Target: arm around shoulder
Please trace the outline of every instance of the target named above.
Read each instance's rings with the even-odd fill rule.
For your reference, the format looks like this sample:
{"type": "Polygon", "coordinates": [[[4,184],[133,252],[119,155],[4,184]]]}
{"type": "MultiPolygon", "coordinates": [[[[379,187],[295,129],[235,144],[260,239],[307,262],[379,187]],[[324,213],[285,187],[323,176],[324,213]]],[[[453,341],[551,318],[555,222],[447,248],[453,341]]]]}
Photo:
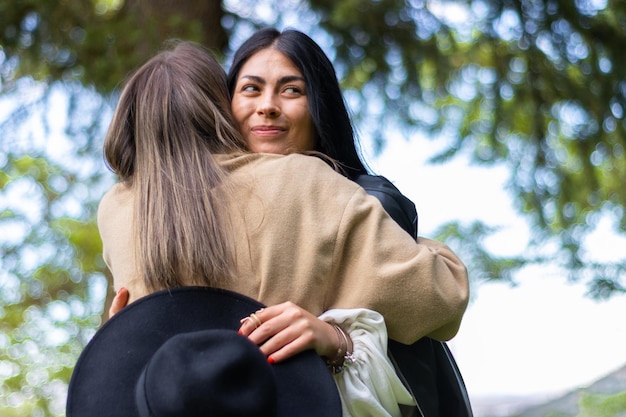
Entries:
{"type": "Polygon", "coordinates": [[[334,260],[335,266],[328,296],[329,303],[328,308],[367,308],[381,313],[385,318],[390,338],[410,345],[424,336],[446,341],[456,335],[469,300],[469,281],[466,267],[454,252],[445,244],[425,238],[414,239],[392,220],[375,199],[361,190],[356,192],[344,211],[341,228],[335,248],[334,260]]]}
{"type": "Polygon", "coordinates": [[[426,336],[441,341],[446,341],[454,337],[458,331],[461,323],[462,317],[467,307],[469,300],[469,279],[466,266],[448,246],[440,242],[422,237],[418,237],[418,244],[424,245],[435,255],[432,274],[435,278],[436,288],[441,295],[440,301],[447,304],[445,310],[449,311],[449,320],[436,329],[428,333],[426,336]]]}

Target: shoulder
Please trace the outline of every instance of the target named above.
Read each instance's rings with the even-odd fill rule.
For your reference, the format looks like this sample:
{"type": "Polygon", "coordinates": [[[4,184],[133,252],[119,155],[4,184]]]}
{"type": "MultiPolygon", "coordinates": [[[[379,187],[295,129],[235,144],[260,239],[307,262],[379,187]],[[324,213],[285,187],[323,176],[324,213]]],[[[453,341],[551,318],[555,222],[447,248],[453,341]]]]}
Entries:
{"type": "Polygon", "coordinates": [[[406,200],[410,200],[403,195],[396,186],[383,176],[364,174],[358,176],[354,181],[367,191],[373,193],[380,193],[395,199],[406,200]]]}
{"type": "Polygon", "coordinates": [[[114,206],[122,204],[123,205],[130,203],[132,199],[132,195],[131,188],[126,185],[122,183],[116,183],[107,191],[105,193],[101,199],[99,205],[99,210],[105,209],[111,206],[114,206]]]}
{"type": "Polygon", "coordinates": [[[350,180],[335,171],[323,160],[314,156],[298,154],[281,155],[257,153],[258,154],[244,154],[225,156],[220,159],[220,164],[231,174],[244,175],[251,175],[257,178],[263,178],[269,181],[290,182],[296,182],[303,187],[318,184],[336,184],[340,187],[353,191],[358,187],[350,180]]]}
{"type": "Polygon", "coordinates": [[[308,155],[297,153],[282,155],[259,154],[259,164],[265,164],[279,170],[286,170],[291,172],[296,171],[302,172],[310,175],[311,171],[317,171],[319,176],[329,176],[349,180],[342,175],[338,173],[326,162],[320,158],[313,155],[308,155]]]}
{"type": "Polygon", "coordinates": [[[377,198],[381,203],[386,212],[405,230],[415,237],[417,237],[417,212],[414,203],[400,192],[389,180],[382,176],[368,175],[360,175],[355,180],[367,193],[377,198]]]}
{"type": "Polygon", "coordinates": [[[111,221],[111,217],[117,217],[121,211],[127,211],[132,209],[132,199],[133,197],[131,188],[121,183],[115,183],[103,196],[98,207],[97,218],[99,226],[101,226],[111,221]]]}
{"type": "Polygon", "coordinates": [[[225,154],[217,154],[216,158],[224,169],[230,172],[240,169],[259,168],[270,170],[270,168],[277,169],[287,169],[294,166],[315,164],[309,156],[298,154],[291,154],[285,155],[279,154],[261,153],[241,152],[243,153],[225,154]]]}

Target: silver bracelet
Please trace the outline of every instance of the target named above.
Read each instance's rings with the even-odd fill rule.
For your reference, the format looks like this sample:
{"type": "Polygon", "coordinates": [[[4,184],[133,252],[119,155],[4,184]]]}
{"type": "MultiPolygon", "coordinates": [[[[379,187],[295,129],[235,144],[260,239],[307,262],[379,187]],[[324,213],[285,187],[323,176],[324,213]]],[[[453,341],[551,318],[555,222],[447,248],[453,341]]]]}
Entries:
{"type": "Polygon", "coordinates": [[[353,363],[355,359],[352,352],[349,351],[349,342],[347,336],[341,327],[333,323],[332,325],[337,333],[338,337],[339,346],[335,358],[331,361],[325,362],[333,374],[337,374],[343,372],[346,363],[353,363]],[[343,346],[342,341],[345,342],[345,351],[343,346]]]}

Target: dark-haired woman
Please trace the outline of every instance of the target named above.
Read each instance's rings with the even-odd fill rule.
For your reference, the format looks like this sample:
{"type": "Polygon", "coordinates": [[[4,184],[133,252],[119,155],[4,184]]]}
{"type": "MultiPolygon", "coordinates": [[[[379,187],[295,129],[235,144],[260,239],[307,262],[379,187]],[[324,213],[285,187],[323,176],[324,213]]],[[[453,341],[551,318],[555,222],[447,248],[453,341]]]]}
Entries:
{"type": "MultiPolygon", "coordinates": [[[[316,151],[328,156],[338,164],[345,175],[362,186],[368,193],[378,198],[385,209],[401,227],[417,239],[417,214],[414,204],[384,177],[370,175],[358,152],[355,134],[332,63],[317,43],[305,34],[296,30],[277,31],[271,27],[257,32],[244,42],[235,53],[228,77],[233,113],[250,149],[255,152],[287,154],[316,151]]],[[[452,355],[444,343],[429,337],[424,337],[410,346],[390,339],[390,351],[399,365],[399,369],[426,416],[468,417],[472,414],[465,386],[452,355]]]]}

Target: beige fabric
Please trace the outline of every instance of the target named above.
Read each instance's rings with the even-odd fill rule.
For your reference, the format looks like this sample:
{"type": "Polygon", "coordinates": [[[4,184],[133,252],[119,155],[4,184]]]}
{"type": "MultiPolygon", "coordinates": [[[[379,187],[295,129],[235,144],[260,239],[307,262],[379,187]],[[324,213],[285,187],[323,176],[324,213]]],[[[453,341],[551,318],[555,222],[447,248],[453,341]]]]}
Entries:
{"type": "MultiPolygon", "coordinates": [[[[233,236],[237,249],[238,278],[225,287],[271,305],[289,300],[317,315],[334,308],[367,308],[381,313],[385,318],[390,338],[410,344],[425,335],[446,341],[456,333],[468,301],[468,278],[465,266],[448,247],[438,242],[421,238],[415,241],[388,216],[376,198],[369,196],[356,184],[336,173],[318,158],[300,155],[246,154],[222,157],[220,161],[228,171],[234,195],[232,207],[233,236]]],[[[146,294],[144,285],[137,280],[132,221],[132,193],[125,185],[117,184],[102,199],[98,214],[98,223],[103,243],[104,258],[114,277],[114,287],[128,287],[132,301],[146,294]]]]}

